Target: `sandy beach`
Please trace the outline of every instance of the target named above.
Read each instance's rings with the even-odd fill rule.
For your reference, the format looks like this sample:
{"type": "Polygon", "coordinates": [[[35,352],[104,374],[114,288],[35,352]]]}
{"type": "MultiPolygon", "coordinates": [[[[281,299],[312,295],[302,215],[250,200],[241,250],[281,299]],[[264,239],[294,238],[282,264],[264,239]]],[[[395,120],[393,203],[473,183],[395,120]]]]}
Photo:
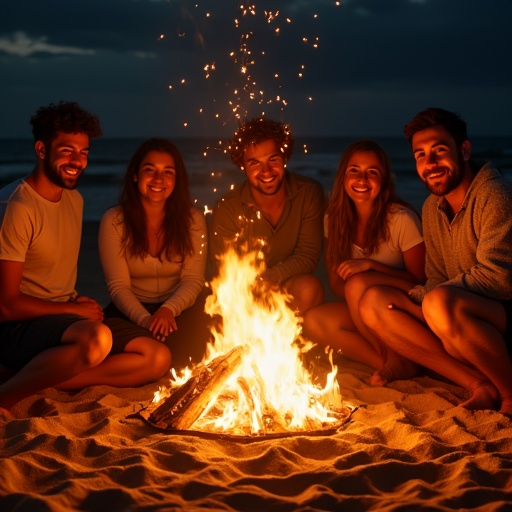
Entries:
{"type": "MultiPolygon", "coordinates": [[[[340,358],[338,379],[344,401],[356,407],[349,420],[337,431],[328,435],[296,435],[277,439],[212,437],[193,433],[177,434],[160,430],[143,419],[139,412],[149,404],[157,388],[168,383],[167,377],[145,387],[120,389],[104,386],[91,387],[77,392],[63,392],[50,389],[21,401],[12,409],[17,419],[0,423],[0,511],[199,511],[373,511],[512,511],[512,420],[494,411],[471,412],[456,406],[466,397],[465,391],[430,372],[406,381],[397,381],[385,387],[373,387],[368,384],[370,369],[340,358]]],[[[85,223],[77,290],[105,304],[108,300],[96,248],[97,223],[85,223]]]]}

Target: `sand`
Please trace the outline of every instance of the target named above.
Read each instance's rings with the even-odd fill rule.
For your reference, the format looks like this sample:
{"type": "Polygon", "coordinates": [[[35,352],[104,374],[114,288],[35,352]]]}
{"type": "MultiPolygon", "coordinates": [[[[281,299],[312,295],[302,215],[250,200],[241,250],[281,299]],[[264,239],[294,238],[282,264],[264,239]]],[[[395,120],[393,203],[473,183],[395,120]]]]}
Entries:
{"type": "MultiPolygon", "coordinates": [[[[148,405],[159,385],[167,385],[168,378],[140,388],[117,388],[98,386],[71,393],[49,389],[21,401],[12,409],[17,419],[7,422],[0,420],[0,511],[153,511],[204,510],[227,511],[431,511],[463,510],[482,511],[512,511],[512,421],[495,411],[472,412],[455,406],[466,397],[465,391],[433,374],[426,374],[407,381],[397,381],[385,387],[373,387],[368,384],[370,369],[341,358],[338,379],[345,402],[357,406],[349,421],[332,435],[300,435],[276,439],[228,439],[197,435],[178,435],[158,429],[141,418],[139,411],[148,405]]],[[[96,224],[86,227],[81,264],[81,293],[108,301],[94,249],[96,224]]]]}

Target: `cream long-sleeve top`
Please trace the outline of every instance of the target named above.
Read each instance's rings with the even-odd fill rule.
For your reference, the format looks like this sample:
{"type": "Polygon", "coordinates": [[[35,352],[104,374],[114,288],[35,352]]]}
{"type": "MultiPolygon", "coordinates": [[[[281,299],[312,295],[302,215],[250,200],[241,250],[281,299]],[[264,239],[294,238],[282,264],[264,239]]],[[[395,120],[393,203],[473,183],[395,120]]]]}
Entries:
{"type": "Polygon", "coordinates": [[[205,283],[205,273],[207,254],[207,229],[204,215],[194,208],[192,214],[191,234],[194,254],[187,255],[183,261],[176,260],[170,261],[164,258],[162,261],[149,255],[143,258],[127,256],[123,250],[121,242],[124,226],[121,208],[117,206],[105,212],[100,224],[99,237],[99,254],[110,297],[117,308],[136,324],[141,325],[144,318],[150,315],[142,303],[160,303],[171,310],[175,317],[194,303],[205,283]]]}

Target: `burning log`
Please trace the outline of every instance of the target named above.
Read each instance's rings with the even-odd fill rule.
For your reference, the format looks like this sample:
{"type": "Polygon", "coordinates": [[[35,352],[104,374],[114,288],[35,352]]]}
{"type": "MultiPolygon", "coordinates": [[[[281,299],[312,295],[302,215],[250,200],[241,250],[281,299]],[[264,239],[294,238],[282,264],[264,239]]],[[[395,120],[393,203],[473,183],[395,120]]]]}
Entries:
{"type": "Polygon", "coordinates": [[[215,399],[222,389],[227,380],[236,372],[242,361],[242,357],[245,351],[244,346],[237,346],[225,355],[221,355],[202,368],[152,412],[149,419],[153,424],[173,430],[182,430],[189,429],[215,399]]]}
{"type": "Polygon", "coordinates": [[[268,394],[264,380],[256,364],[251,365],[255,378],[260,390],[262,405],[262,410],[265,411],[264,420],[266,429],[270,430],[283,432],[287,430],[286,421],[279,412],[272,405],[267,399],[268,394]]]}
{"type": "Polygon", "coordinates": [[[212,294],[206,304],[205,313],[222,318],[222,329],[213,329],[215,341],[208,353],[217,355],[221,349],[224,354],[193,369],[191,378],[188,368],[183,376],[176,375],[168,397],[167,389],[159,390],[152,403],[140,413],[144,419],[158,428],[177,433],[187,430],[208,434],[212,433],[237,437],[294,435],[299,433],[326,432],[337,428],[350,417],[350,409],[343,405],[336,377],[337,368],[332,364],[324,386],[314,385],[300,358],[300,349],[296,342],[301,331],[300,320],[290,308],[286,295],[275,289],[260,288],[258,277],[263,269],[255,252],[240,256],[234,249],[226,252],[219,275],[212,283],[212,294]],[[244,346],[240,345],[240,334],[245,335],[244,346]]]}

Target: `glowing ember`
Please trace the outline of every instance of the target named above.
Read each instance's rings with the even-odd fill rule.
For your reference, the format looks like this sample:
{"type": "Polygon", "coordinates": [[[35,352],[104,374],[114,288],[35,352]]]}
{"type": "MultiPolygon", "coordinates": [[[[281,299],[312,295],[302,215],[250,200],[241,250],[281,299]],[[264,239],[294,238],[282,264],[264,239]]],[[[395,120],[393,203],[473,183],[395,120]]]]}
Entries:
{"type": "Polygon", "coordinates": [[[301,321],[287,305],[287,297],[258,278],[264,269],[255,252],[239,257],[233,249],[224,255],[219,277],[212,282],[212,294],[207,300],[206,311],[212,316],[222,319],[221,325],[213,331],[214,343],[208,347],[208,354],[202,364],[179,377],[175,374],[170,389],[160,389],[146,414],[159,427],[184,428],[206,432],[239,435],[263,435],[329,429],[340,425],[347,416],[347,407],[343,405],[336,377],[337,369],[333,364],[323,387],[312,384],[312,377],[302,364],[301,352],[312,347],[300,340],[301,321]],[[151,417],[168,396],[171,403],[168,420],[161,412],[151,417]],[[190,426],[185,426],[187,421],[194,421],[190,426]]]}

